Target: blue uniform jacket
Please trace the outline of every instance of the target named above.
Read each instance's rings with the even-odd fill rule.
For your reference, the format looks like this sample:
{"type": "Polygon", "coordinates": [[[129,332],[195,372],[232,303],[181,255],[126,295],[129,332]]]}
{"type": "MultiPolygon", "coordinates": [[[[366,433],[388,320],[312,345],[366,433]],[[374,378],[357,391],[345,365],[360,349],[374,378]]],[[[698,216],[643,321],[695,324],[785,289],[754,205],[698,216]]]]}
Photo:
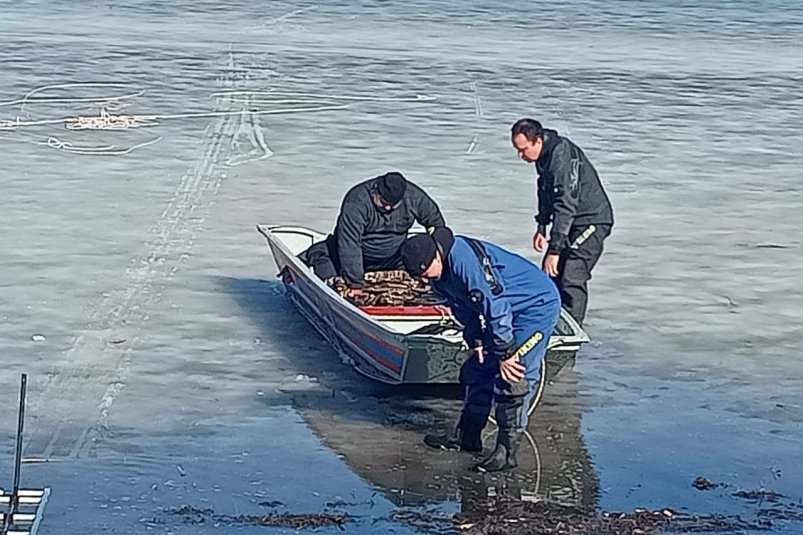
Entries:
{"type": "Polygon", "coordinates": [[[431,281],[432,287],[448,299],[454,315],[464,326],[464,337],[470,346],[486,345],[489,338],[492,345],[489,349],[500,358],[515,345],[513,326],[518,316],[523,316],[534,307],[541,307],[552,302],[559,302],[560,298],[555,284],[539,267],[527,259],[490,243],[480,240],[474,240],[483,246],[491,265],[493,275],[500,288],[495,296],[480,261],[465,237],[457,235],[446,257],[446,264],[440,279],[431,281]],[[483,320],[485,329],[483,334],[483,320]]]}

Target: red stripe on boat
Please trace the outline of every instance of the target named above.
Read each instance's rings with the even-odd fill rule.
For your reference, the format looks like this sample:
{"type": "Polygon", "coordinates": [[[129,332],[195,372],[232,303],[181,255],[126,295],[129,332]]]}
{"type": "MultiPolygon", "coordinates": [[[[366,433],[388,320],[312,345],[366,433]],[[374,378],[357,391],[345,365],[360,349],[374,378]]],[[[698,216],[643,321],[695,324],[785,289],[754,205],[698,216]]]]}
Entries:
{"type": "Polygon", "coordinates": [[[357,323],[353,322],[349,317],[344,314],[344,311],[333,308],[333,311],[356,332],[367,338],[386,349],[391,353],[399,357],[403,357],[405,351],[404,347],[397,346],[388,341],[373,334],[364,329],[360,328],[357,323]]]}
{"type": "Polygon", "coordinates": [[[423,305],[421,306],[361,306],[360,309],[368,315],[381,316],[450,316],[451,314],[449,307],[438,305],[423,305]]]}
{"type": "Polygon", "coordinates": [[[393,371],[397,374],[400,374],[402,370],[402,366],[391,361],[370,348],[363,342],[346,332],[342,332],[343,336],[344,336],[355,345],[359,347],[363,351],[371,358],[381,364],[386,368],[393,371]]]}

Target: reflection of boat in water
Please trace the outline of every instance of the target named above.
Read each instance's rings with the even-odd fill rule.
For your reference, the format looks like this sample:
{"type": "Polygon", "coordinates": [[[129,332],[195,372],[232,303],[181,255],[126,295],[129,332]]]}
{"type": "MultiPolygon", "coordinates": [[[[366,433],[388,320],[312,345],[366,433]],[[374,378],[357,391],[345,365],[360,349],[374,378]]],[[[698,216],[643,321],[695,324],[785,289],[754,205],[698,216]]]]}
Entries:
{"type": "MultiPolygon", "coordinates": [[[[331,389],[317,396],[306,392],[295,397],[295,404],[307,422],[326,445],[340,455],[353,470],[383,492],[398,506],[414,506],[444,502],[459,502],[463,513],[472,510],[472,504],[494,494],[502,494],[524,500],[545,500],[585,508],[595,508],[597,495],[597,480],[581,435],[581,408],[577,399],[577,380],[570,363],[554,378],[533,416],[519,454],[519,468],[507,473],[479,474],[468,470],[475,460],[470,454],[432,450],[422,443],[423,434],[438,426],[446,426],[457,419],[460,400],[427,395],[425,386],[403,395],[404,389],[392,388],[386,395],[374,388],[365,397],[347,398],[332,395],[331,389]]],[[[486,451],[494,444],[495,427],[489,424],[485,436],[486,451]]]]}
{"type": "MultiPolygon", "coordinates": [[[[357,371],[378,381],[390,384],[457,383],[458,369],[468,354],[462,339],[462,328],[452,316],[447,306],[381,306],[359,307],[342,297],[314,274],[297,256],[313,244],[325,238],[323,234],[305,228],[266,226],[259,225],[258,229],[266,238],[290,298],[315,329],[323,335],[357,371]]],[[[564,359],[574,354],[588,339],[584,331],[564,310],[551,340],[547,361],[564,359]]]]}

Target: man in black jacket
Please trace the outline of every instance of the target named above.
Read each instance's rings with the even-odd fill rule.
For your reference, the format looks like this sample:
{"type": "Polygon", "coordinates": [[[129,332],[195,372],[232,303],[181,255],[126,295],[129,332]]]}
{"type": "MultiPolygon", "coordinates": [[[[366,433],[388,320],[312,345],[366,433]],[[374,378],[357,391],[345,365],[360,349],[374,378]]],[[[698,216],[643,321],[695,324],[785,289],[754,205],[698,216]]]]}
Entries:
{"type": "Polygon", "coordinates": [[[537,186],[538,210],[536,217],[537,229],[533,239],[533,247],[538,252],[546,252],[543,261],[543,270],[554,279],[560,291],[563,305],[577,322],[582,325],[586,312],[588,296],[587,283],[595,266],[603,251],[603,243],[610,233],[614,222],[612,207],[595,169],[581,149],[567,138],[561,136],[554,130],[546,129],[536,120],[525,118],[516,122],[511,129],[512,144],[524,161],[534,163],[538,176],[537,186]],[[552,227],[548,241],[545,232],[551,222],[552,227]]]}
{"type": "Polygon", "coordinates": [[[355,185],[345,195],[334,231],[326,240],[313,245],[301,255],[301,260],[313,268],[316,275],[324,280],[336,276],[342,276],[350,290],[347,295],[354,296],[365,285],[364,272],[400,269],[402,265],[399,251],[414,223],[418,223],[425,227],[444,226],[445,222],[438,205],[418,186],[406,180],[400,172],[390,172],[355,185]]]}

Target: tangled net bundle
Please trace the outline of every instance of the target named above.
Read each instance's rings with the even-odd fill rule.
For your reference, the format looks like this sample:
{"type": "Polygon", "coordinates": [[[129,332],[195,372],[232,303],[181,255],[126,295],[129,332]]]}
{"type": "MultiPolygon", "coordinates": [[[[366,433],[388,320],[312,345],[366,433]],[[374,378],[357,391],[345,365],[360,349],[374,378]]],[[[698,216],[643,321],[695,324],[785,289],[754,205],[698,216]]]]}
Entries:
{"type": "Polygon", "coordinates": [[[139,127],[140,126],[148,126],[155,123],[146,120],[141,117],[130,115],[118,115],[108,113],[104,108],[100,116],[80,116],[73,118],[69,118],[65,120],[65,125],[68,129],[77,130],[120,130],[139,127]]]}
{"type": "MultiPolygon", "coordinates": [[[[378,271],[365,273],[366,284],[359,295],[349,298],[358,306],[408,306],[445,304],[445,301],[433,292],[431,286],[413,278],[405,270],[392,270],[388,271],[378,271]]],[[[335,277],[327,280],[327,284],[343,296],[348,288],[343,277],[335,277]]]]}

